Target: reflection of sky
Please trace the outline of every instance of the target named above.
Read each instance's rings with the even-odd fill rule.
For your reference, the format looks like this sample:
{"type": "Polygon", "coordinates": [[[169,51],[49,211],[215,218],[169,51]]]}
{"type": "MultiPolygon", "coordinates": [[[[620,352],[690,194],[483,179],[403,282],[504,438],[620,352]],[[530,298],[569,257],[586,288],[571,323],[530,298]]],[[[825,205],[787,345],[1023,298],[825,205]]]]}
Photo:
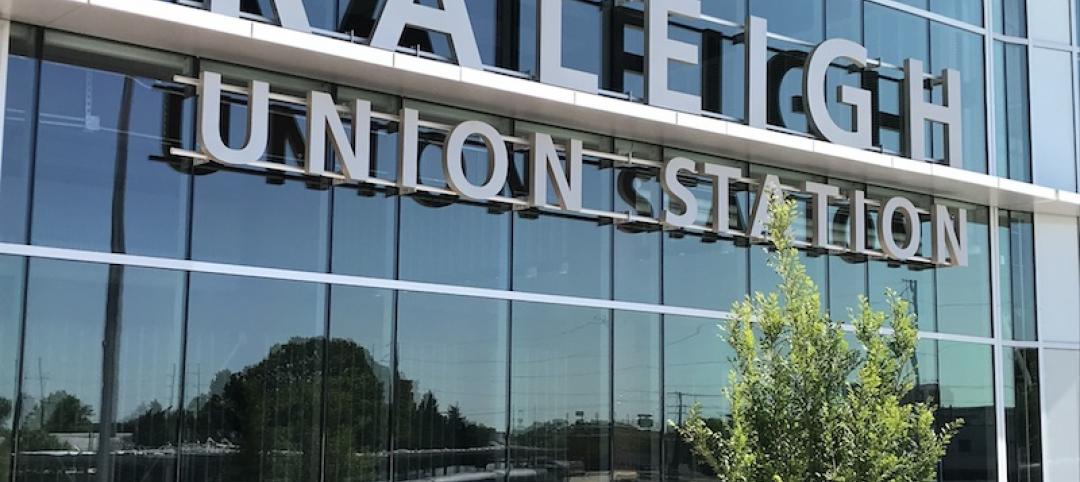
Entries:
{"type": "Polygon", "coordinates": [[[717,320],[672,316],[665,316],[664,354],[666,419],[679,420],[695,402],[700,403],[704,414],[710,417],[716,417],[728,413],[728,402],[722,395],[723,388],[727,386],[730,366],[729,359],[734,355],[724,340],[717,320]]]}
{"type": "MultiPolygon", "coordinates": [[[[10,401],[15,400],[15,395],[17,371],[19,334],[21,321],[22,285],[23,281],[23,259],[9,256],[0,256],[0,398],[10,401]]],[[[5,427],[9,419],[0,419],[0,427],[5,427]]]]}
{"type": "Polygon", "coordinates": [[[621,311],[614,314],[614,405],[615,421],[637,425],[638,415],[650,415],[654,423],[653,429],[659,429],[661,423],[659,411],[660,379],[660,316],[656,315],[621,311]]]}
{"type": "Polygon", "coordinates": [[[608,392],[609,368],[608,364],[610,316],[608,310],[524,303],[515,303],[513,307],[512,426],[518,428],[553,420],[607,420],[609,416],[608,392]]]}
{"type": "MultiPolygon", "coordinates": [[[[110,251],[114,171],[116,158],[124,79],[122,75],[45,62],[42,66],[41,95],[34,196],[33,243],[110,251]]],[[[127,171],[124,208],[125,244],[127,253],[177,257],[183,255],[187,199],[187,177],[180,175],[165,162],[149,159],[162,154],[163,117],[181,117],[181,112],[166,112],[163,107],[166,97],[151,80],[135,79],[133,83],[130,128],[126,147],[127,171]]]]}
{"type": "MultiPolygon", "coordinates": [[[[36,399],[56,391],[65,390],[94,408],[96,417],[100,405],[102,358],[101,341],[104,331],[108,267],[101,265],[45,260],[32,260],[27,305],[27,367],[24,377],[26,394],[36,399]]],[[[155,401],[167,408],[175,406],[179,380],[179,361],[183,273],[135,268],[126,268],[123,272],[122,299],[120,325],[121,329],[117,413],[120,420],[130,417],[142,406],[155,401]]]]}
{"type": "Polygon", "coordinates": [[[308,338],[322,335],[324,328],[325,307],[324,286],[306,283],[200,274],[191,274],[188,327],[188,356],[186,362],[187,399],[208,392],[212,380],[219,371],[226,370],[236,373],[263,360],[273,346],[289,342],[292,338],[308,338]]]}
{"type": "Polygon", "coordinates": [[[402,292],[399,296],[398,324],[399,368],[401,378],[415,382],[414,397],[418,402],[427,391],[433,392],[443,414],[452,405],[456,405],[464,416],[470,420],[502,431],[506,421],[507,322],[507,303],[502,301],[402,292]]]}

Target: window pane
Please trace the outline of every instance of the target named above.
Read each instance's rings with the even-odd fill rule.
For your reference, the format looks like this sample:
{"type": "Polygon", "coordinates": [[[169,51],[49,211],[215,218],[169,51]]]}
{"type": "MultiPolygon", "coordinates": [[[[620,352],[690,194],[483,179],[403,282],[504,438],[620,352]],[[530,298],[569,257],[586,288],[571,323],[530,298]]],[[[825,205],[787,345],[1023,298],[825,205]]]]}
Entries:
{"type": "Polygon", "coordinates": [[[323,366],[326,289],[320,285],[297,282],[200,274],[191,274],[190,283],[183,434],[182,473],[188,482],[221,482],[273,480],[318,481],[320,453],[318,432],[323,366]]]}
{"type": "Polygon", "coordinates": [[[626,312],[616,312],[614,320],[614,365],[613,380],[614,396],[613,471],[632,474],[634,480],[659,480],[661,468],[660,449],[661,441],[660,434],[666,422],[661,411],[660,401],[662,396],[660,383],[661,365],[660,353],[661,345],[661,315],[626,312]]]}
{"type": "MultiPolygon", "coordinates": [[[[275,171],[239,171],[212,164],[206,164],[196,169],[192,222],[192,258],[197,260],[322,272],[326,272],[328,259],[329,191],[319,182],[275,171]]],[[[302,167],[305,148],[306,117],[303,109],[296,106],[270,101],[269,136],[270,142],[262,161],[302,167]]],[[[307,90],[325,90],[325,86],[311,81],[224,64],[206,63],[203,68],[220,72],[228,83],[239,84],[253,78],[271,82],[277,92],[304,96],[307,90]]],[[[222,121],[225,143],[234,147],[247,136],[247,98],[223,94],[222,121]]]]}
{"type": "Polygon", "coordinates": [[[996,108],[997,176],[1028,182],[1031,181],[1030,138],[1027,49],[1024,45],[995,42],[995,66],[996,108]]]}
{"type": "MultiPolygon", "coordinates": [[[[656,226],[637,223],[624,223],[616,226],[614,233],[614,274],[613,279],[615,299],[658,304],[661,298],[661,254],[662,232],[656,226]]],[[[637,215],[655,218],[660,215],[661,189],[656,179],[657,171],[629,168],[617,170],[616,182],[615,212],[630,212],[637,215]]]]}
{"type": "Polygon", "coordinates": [[[915,368],[918,384],[914,396],[922,401],[930,401],[939,405],[936,420],[938,426],[957,419],[964,419],[964,426],[952,441],[939,471],[941,480],[948,482],[996,480],[996,455],[997,451],[993,383],[993,359],[991,346],[967,343],[924,340],[920,342],[915,368]]]}
{"type": "Polygon", "coordinates": [[[1001,288],[1000,292],[1002,303],[1001,313],[1002,319],[1003,338],[1015,340],[1032,341],[1037,340],[1036,321],[1033,222],[1031,214],[1026,213],[1002,211],[999,220],[999,225],[1001,288]]]}
{"type": "Polygon", "coordinates": [[[0,242],[26,243],[26,234],[33,150],[33,126],[36,122],[34,112],[37,86],[37,66],[35,41],[38,30],[18,24],[12,24],[7,65],[7,77],[4,119],[2,172],[0,176],[0,242]]]}
{"type": "Polygon", "coordinates": [[[394,279],[397,267],[396,252],[398,203],[400,198],[382,190],[371,190],[354,186],[337,186],[333,189],[332,272],[343,274],[394,279]]]}
{"type": "Polygon", "coordinates": [[[1026,0],[994,0],[993,8],[994,12],[994,32],[1010,36],[1023,37],[1027,37],[1027,21],[1026,0]]]}
{"type": "Polygon", "coordinates": [[[402,280],[442,283],[500,289],[508,288],[510,215],[504,212],[490,211],[484,205],[453,201],[449,199],[418,194],[401,199],[399,263],[399,276],[402,280]]]}
{"type": "Polygon", "coordinates": [[[190,122],[193,105],[184,98],[184,90],[171,82],[172,74],[190,74],[188,58],[52,32],[45,36],[45,61],[42,66],[33,198],[32,243],[44,245],[157,256],[182,257],[186,254],[186,219],[189,182],[184,163],[171,157],[168,149],[186,144],[184,126],[190,122]]]}
{"type": "Polygon", "coordinates": [[[23,289],[25,262],[21,257],[0,256],[0,480],[10,480],[10,472],[14,410],[14,404],[16,397],[22,316],[23,289]]]}
{"type": "Polygon", "coordinates": [[[968,211],[968,265],[964,267],[942,267],[937,269],[937,319],[938,331],[945,333],[991,337],[991,297],[990,268],[991,264],[988,209],[971,206],[964,206],[968,211]]]}
{"type": "Polygon", "coordinates": [[[578,219],[549,214],[542,214],[534,220],[517,216],[514,221],[514,290],[608,299],[611,295],[612,229],[610,225],[602,225],[591,219],[578,219]]]}
{"type": "Polygon", "coordinates": [[[1007,461],[1009,482],[1038,482],[1042,481],[1041,430],[1038,354],[1037,349],[1021,349],[1005,348],[1004,353],[1004,389],[1007,461]]]}
{"type": "MultiPolygon", "coordinates": [[[[696,403],[700,404],[703,417],[712,428],[718,429],[720,421],[730,414],[730,407],[722,391],[728,384],[728,374],[732,367],[730,361],[734,357],[734,353],[722,337],[717,320],[674,316],[664,316],[664,387],[665,419],[682,424],[690,409],[696,403]]],[[[667,480],[680,481],[711,481],[716,479],[707,464],[697,458],[679,436],[669,430],[665,436],[666,454],[665,469],[667,480]]]]}
{"type": "Polygon", "coordinates": [[[31,260],[27,290],[26,359],[35,361],[23,371],[24,409],[20,430],[17,480],[40,480],[61,467],[70,476],[91,476],[94,472],[111,470],[113,480],[172,480],[175,473],[175,456],[181,339],[183,274],[178,272],[45,260],[31,260]]]}
{"type": "MultiPolygon", "coordinates": [[[[925,64],[932,74],[939,75],[943,69],[954,69],[960,72],[962,93],[963,149],[963,168],[971,171],[987,173],[986,134],[985,80],[984,61],[984,36],[935,22],[931,22],[930,34],[932,51],[930,61],[925,64]]],[[[933,149],[935,159],[944,159],[945,147],[944,127],[935,124],[933,128],[934,136],[933,149]]],[[[941,88],[934,88],[933,98],[936,104],[942,102],[941,88]]]]}
{"type": "Polygon", "coordinates": [[[325,481],[384,481],[389,479],[389,416],[392,362],[391,329],[394,293],[382,290],[340,286],[331,286],[330,322],[325,383],[326,416],[325,439],[325,481]]]}
{"type": "Polygon", "coordinates": [[[930,10],[935,13],[939,13],[955,19],[979,26],[983,26],[983,0],[930,0],[930,10]]]}
{"type": "Polygon", "coordinates": [[[196,260],[321,272],[326,270],[328,257],[329,191],[311,188],[305,180],[297,177],[255,172],[233,171],[214,166],[195,179],[192,224],[192,258],[196,260]]]}
{"type": "Polygon", "coordinates": [[[398,372],[396,376],[395,411],[395,479],[400,480],[417,480],[453,474],[486,472],[503,467],[506,461],[508,304],[504,301],[403,292],[398,295],[398,372]]]}
{"type": "Polygon", "coordinates": [[[581,476],[609,479],[610,382],[610,314],[607,310],[526,303],[513,303],[511,390],[511,465],[517,469],[537,470],[545,480],[562,481],[581,476]]]}
{"type": "MultiPolygon", "coordinates": [[[[764,18],[769,22],[768,27],[770,32],[813,43],[818,43],[824,40],[824,9],[823,0],[808,0],[793,2],[786,0],[750,0],[751,13],[755,16],[764,18]]],[[[737,19],[741,23],[744,19],[737,19]]]]}
{"type": "Polygon", "coordinates": [[[88,477],[99,468],[95,428],[101,420],[102,347],[108,268],[104,265],[70,263],[48,260],[33,260],[29,265],[26,306],[25,359],[30,360],[23,374],[23,393],[25,408],[21,415],[16,480],[34,480],[51,472],[50,467],[58,464],[66,468],[69,473],[88,477]],[[68,450],[60,458],[49,455],[50,450],[68,450]],[[74,455],[85,451],[83,456],[74,455]]]}

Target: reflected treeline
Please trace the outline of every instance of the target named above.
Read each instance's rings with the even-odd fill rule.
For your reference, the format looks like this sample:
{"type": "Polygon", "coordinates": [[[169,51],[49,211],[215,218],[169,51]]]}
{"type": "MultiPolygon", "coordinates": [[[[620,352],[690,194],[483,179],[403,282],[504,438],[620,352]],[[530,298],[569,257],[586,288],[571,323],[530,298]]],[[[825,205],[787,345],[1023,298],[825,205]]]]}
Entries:
{"type": "MultiPolygon", "coordinates": [[[[148,474],[158,474],[162,480],[172,480],[179,429],[185,480],[212,481],[319,480],[322,438],[320,410],[326,406],[325,466],[327,480],[378,480],[387,478],[390,367],[376,362],[364,347],[346,339],[296,338],[272,348],[266,358],[235,373],[222,369],[199,394],[188,397],[183,410],[156,400],[143,404],[116,425],[113,446],[117,480],[142,480],[148,474]]],[[[20,420],[19,480],[44,480],[64,472],[68,480],[92,480],[100,427],[92,406],[66,391],[56,391],[40,400],[25,400],[32,407],[20,420]]],[[[398,430],[395,439],[404,460],[426,453],[420,465],[456,471],[479,471],[488,467],[490,455],[463,457],[451,454],[487,447],[506,453],[497,430],[469,420],[457,405],[442,406],[432,392],[416,394],[416,382],[398,377],[395,389],[394,424],[398,430]]],[[[11,401],[0,398],[0,421],[11,415],[11,401]]],[[[0,431],[0,443],[8,442],[9,434],[0,431]]]]}

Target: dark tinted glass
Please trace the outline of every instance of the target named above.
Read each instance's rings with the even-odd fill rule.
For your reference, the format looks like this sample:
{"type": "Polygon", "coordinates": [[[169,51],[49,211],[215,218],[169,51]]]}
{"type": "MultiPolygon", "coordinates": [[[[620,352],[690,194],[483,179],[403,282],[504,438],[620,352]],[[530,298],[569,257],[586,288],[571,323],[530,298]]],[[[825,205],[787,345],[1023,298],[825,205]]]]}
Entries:
{"type": "Polygon", "coordinates": [[[1040,482],[1042,478],[1042,454],[1038,353],[1038,349],[1006,348],[1004,352],[1004,373],[1003,377],[1005,410],[1006,446],[1008,465],[1008,481],[1013,482],[1040,482]]]}
{"type": "Polygon", "coordinates": [[[341,482],[358,480],[384,481],[389,479],[389,412],[391,392],[392,348],[391,338],[394,296],[390,291],[342,286],[332,286],[326,371],[324,381],[325,415],[324,480],[341,482]]]}
{"type": "Polygon", "coordinates": [[[0,242],[26,243],[27,239],[27,223],[31,173],[33,164],[33,134],[36,123],[37,81],[36,39],[40,31],[18,24],[12,24],[7,64],[7,76],[4,119],[2,172],[0,172],[0,242]]]}
{"type": "Polygon", "coordinates": [[[193,113],[192,104],[184,99],[185,91],[171,82],[172,75],[190,73],[188,58],[58,33],[48,32],[45,37],[33,196],[32,243],[43,245],[158,256],[183,257],[186,252],[186,224],[189,182],[184,163],[171,157],[168,149],[186,144],[184,128],[193,113]]]}
{"type": "Polygon", "coordinates": [[[0,480],[10,480],[10,472],[14,410],[16,397],[22,316],[25,261],[21,258],[0,255],[0,312],[0,366],[0,480]]]}
{"type": "MultiPolygon", "coordinates": [[[[722,391],[728,384],[728,374],[732,367],[730,360],[735,354],[721,335],[717,320],[674,316],[664,316],[664,394],[665,418],[681,425],[693,404],[700,404],[703,416],[711,427],[718,430],[720,421],[730,414],[730,407],[722,391]]],[[[708,481],[716,479],[707,464],[697,458],[679,436],[669,430],[665,438],[665,473],[668,480],[689,481],[708,481]]]]}
{"type": "Polygon", "coordinates": [[[613,471],[632,474],[636,480],[659,480],[661,468],[661,432],[666,422],[661,411],[661,316],[628,312],[614,312],[614,327],[613,393],[614,397],[613,452],[613,471]]]}
{"type": "Polygon", "coordinates": [[[483,473],[493,478],[491,471],[504,466],[506,458],[508,322],[508,303],[504,301],[402,292],[399,296],[397,341],[398,365],[395,389],[395,476],[397,480],[414,480],[456,473],[483,473]]]}
{"type": "Polygon", "coordinates": [[[1032,341],[1037,339],[1035,292],[1035,270],[1033,222],[1032,215],[1028,213],[1002,211],[999,218],[1000,268],[1001,287],[1000,292],[1002,306],[1001,310],[1003,338],[1015,340],[1032,341]]]}
{"type": "Polygon", "coordinates": [[[23,374],[25,408],[19,433],[20,449],[17,480],[40,480],[54,473],[57,463],[65,467],[69,476],[87,476],[99,471],[113,474],[111,481],[174,480],[177,441],[183,286],[184,274],[177,272],[34,259],[30,264],[27,294],[26,356],[35,360],[33,368],[23,374]]]}
{"type": "Polygon", "coordinates": [[[325,339],[326,287],[297,282],[201,274],[191,274],[190,284],[183,429],[182,472],[185,482],[259,481],[267,480],[318,481],[320,456],[319,445],[320,394],[322,388],[325,339]]]}
{"type": "Polygon", "coordinates": [[[609,311],[586,308],[525,303],[514,303],[512,309],[511,420],[510,455],[513,468],[539,471],[546,480],[561,481],[588,474],[603,478],[609,477],[610,463],[610,340],[611,316],[609,311]]]}
{"type": "Polygon", "coordinates": [[[1027,50],[1025,45],[996,42],[994,44],[995,67],[996,157],[998,176],[1026,182],[1031,182],[1031,147],[1027,50]]]}

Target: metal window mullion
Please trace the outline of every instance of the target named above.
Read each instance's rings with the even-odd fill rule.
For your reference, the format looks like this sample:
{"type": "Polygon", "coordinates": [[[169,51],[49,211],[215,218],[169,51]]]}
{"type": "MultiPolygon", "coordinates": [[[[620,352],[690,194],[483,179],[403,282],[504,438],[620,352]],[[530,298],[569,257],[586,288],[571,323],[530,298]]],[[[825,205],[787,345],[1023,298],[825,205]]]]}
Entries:
{"type": "Polygon", "coordinates": [[[1002,344],[1002,311],[1001,294],[1002,284],[1000,268],[1000,253],[999,216],[1001,211],[996,207],[991,207],[989,223],[990,236],[991,280],[991,304],[992,330],[994,356],[993,360],[994,372],[994,395],[997,472],[997,481],[1002,482],[1008,482],[1007,438],[1005,409],[1004,360],[1004,348],[1002,344]]]}
{"type": "MultiPolygon", "coordinates": [[[[984,86],[985,122],[984,129],[986,133],[987,174],[991,176],[1007,177],[1009,172],[999,173],[997,168],[998,164],[996,134],[997,123],[996,108],[997,102],[995,85],[997,81],[995,65],[995,50],[994,39],[991,33],[993,29],[989,28],[983,36],[984,44],[984,86]]],[[[991,0],[983,0],[983,8],[984,24],[990,23],[992,15],[990,4],[991,0]]],[[[1007,135],[1006,141],[1010,140],[1007,135]]],[[[999,79],[1004,83],[1004,79],[999,79]]]]}

